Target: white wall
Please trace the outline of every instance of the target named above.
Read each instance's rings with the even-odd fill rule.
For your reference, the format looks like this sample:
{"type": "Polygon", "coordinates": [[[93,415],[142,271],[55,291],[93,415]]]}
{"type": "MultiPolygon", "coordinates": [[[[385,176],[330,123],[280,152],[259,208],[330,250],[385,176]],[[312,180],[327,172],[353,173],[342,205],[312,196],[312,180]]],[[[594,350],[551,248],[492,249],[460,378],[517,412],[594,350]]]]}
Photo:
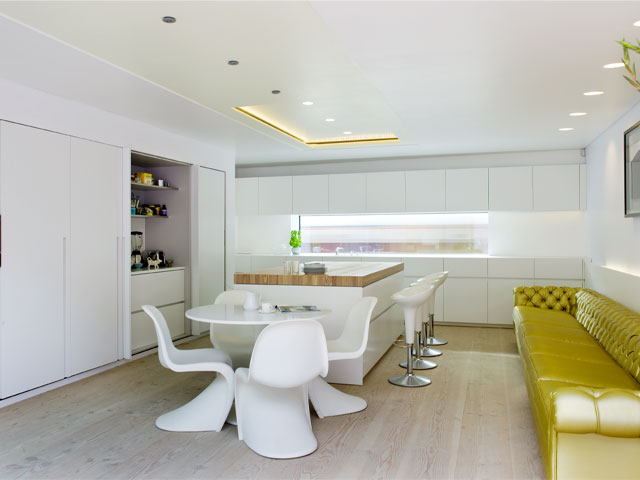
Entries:
{"type": "Polygon", "coordinates": [[[226,199],[227,205],[227,283],[233,284],[233,247],[235,243],[235,223],[234,219],[235,203],[235,151],[225,150],[130,119],[107,112],[96,108],[42,92],[0,79],[0,119],[29,125],[61,133],[128,148],[172,159],[227,171],[226,199]]]}
{"type": "Polygon", "coordinates": [[[640,120],[640,102],[604,132],[586,148],[587,170],[587,218],[588,254],[594,264],[609,267],[616,270],[632,273],[640,273],[640,217],[624,218],[624,159],[623,136],[624,131],[640,120]]]}

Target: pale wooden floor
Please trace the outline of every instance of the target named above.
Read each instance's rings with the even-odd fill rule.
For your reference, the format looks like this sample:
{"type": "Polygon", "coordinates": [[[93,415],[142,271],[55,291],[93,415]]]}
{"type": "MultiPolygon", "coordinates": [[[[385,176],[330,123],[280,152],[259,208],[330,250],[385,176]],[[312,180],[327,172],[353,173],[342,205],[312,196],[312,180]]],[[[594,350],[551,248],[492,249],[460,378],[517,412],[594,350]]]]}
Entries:
{"type": "MultiPolygon", "coordinates": [[[[426,373],[434,382],[430,387],[408,390],[390,385],[386,378],[401,371],[397,365],[405,353],[403,349],[392,348],[367,377],[363,387],[340,387],[368,399],[369,407],[361,413],[321,420],[313,416],[313,427],[320,447],[313,455],[293,460],[270,460],[256,455],[237,439],[235,427],[226,424],[221,433],[169,433],[155,429],[154,420],[158,415],[189,400],[211,381],[212,374],[179,374],[163,369],[153,355],[0,410],[0,478],[230,478],[306,478],[345,479],[349,478],[434,479],[524,479],[543,478],[543,470],[512,330],[462,327],[440,327],[437,334],[450,341],[439,361],[439,367],[426,373]]],[[[202,346],[206,340],[200,339],[191,346],[202,346]]]]}

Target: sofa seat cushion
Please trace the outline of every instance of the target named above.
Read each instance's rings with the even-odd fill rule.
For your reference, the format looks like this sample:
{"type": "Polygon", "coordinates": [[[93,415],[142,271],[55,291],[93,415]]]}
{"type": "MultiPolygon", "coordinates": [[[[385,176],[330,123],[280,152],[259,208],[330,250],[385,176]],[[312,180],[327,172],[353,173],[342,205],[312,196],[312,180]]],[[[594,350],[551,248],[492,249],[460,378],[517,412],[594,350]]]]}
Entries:
{"type": "Polygon", "coordinates": [[[542,309],[534,307],[520,306],[515,308],[516,315],[519,317],[520,323],[524,323],[531,322],[535,323],[570,327],[579,326],[579,324],[575,317],[566,312],[547,309],[542,309]]]}
{"type": "Polygon", "coordinates": [[[603,350],[601,346],[594,340],[591,344],[583,343],[574,343],[550,337],[526,336],[525,341],[527,345],[527,349],[530,354],[539,354],[552,355],[565,358],[568,361],[577,360],[586,362],[590,362],[606,364],[613,366],[617,366],[615,360],[603,350]]]}
{"type": "Polygon", "coordinates": [[[581,361],[566,357],[535,353],[530,355],[531,362],[534,368],[537,380],[552,380],[593,387],[638,389],[638,383],[625,370],[615,363],[598,363],[581,361]]]}
{"type": "Polygon", "coordinates": [[[574,343],[590,345],[597,343],[591,335],[583,328],[578,324],[572,327],[568,327],[554,326],[546,324],[539,324],[530,322],[520,324],[519,328],[522,332],[524,337],[535,336],[561,340],[568,343],[574,343]]]}

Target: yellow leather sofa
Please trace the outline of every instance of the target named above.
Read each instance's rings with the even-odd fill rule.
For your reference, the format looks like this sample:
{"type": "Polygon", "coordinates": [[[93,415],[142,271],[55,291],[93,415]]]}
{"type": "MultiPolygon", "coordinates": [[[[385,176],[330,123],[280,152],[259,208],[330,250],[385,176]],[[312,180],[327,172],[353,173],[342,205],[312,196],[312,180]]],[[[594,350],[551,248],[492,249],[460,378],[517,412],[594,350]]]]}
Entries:
{"type": "Polygon", "coordinates": [[[522,363],[536,430],[547,477],[553,479],[640,479],[640,316],[617,303],[591,290],[565,287],[536,287],[515,287],[513,318],[517,343],[522,363]]]}

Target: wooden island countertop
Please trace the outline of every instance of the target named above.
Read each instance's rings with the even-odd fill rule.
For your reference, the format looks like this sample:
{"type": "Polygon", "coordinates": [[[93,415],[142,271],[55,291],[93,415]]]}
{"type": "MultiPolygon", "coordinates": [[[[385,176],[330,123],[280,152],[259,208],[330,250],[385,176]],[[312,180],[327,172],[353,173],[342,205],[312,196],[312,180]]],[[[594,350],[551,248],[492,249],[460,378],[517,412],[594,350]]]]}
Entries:
{"type": "Polygon", "coordinates": [[[234,273],[234,284],[261,285],[286,285],[311,286],[358,287],[364,287],[399,272],[404,271],[404,264],[392,262],[324,262],[327,269],[326,274],[283,274],[283,267],[275,267],[248,273],[234,273]]]}

